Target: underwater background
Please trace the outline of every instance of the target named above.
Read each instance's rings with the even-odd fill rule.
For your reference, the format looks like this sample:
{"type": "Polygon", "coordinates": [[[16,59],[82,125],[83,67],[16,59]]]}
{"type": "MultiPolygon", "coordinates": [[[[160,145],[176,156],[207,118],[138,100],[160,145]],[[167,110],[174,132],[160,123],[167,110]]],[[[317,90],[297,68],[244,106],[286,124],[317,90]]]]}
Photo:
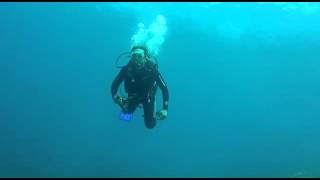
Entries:
{"type": "MultiPolygon", "coordinates": [[[[320,35],[320,3],[213,3],[107,3],[2,3],[0,7],[0,177],[320,177],[320,171],[320,35]],[[120,108],[113,103],[110,90],[112,81],[120,70],[115,63],[118,55],[129,50],[134,45],[142,42],[149,45],[159,62],[159,69],[168,85],[170,98],[167,120],[157,122],[155,129],[146,129],[142,117],[142,109],[137,109],[131,122],[125,122],[118,119],[120,108]]],[[[162,102],[161,91],[157,92],[157,110],[161,109],[162,102]]],[[[121,59],[119,63],[125,64],[128,59],[121,59]]]]}

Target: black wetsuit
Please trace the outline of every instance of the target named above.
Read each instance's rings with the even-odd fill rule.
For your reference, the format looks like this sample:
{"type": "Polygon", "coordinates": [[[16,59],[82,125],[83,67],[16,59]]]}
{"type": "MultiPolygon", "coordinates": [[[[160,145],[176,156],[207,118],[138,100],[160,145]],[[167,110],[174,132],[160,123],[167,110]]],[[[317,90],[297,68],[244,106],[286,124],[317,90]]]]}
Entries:
{"type": "Polygon", "coordinates": [[[122,81],[124,81],[125,89],[128,94],[128,100],[125,105],[121,107],[123,112],[128,113],[133,113],[139,104],[143,104],[144,114],[144,119],[146,127],[152,129],[156,124],[156,120],[154,115],[155,96],[158,85],[162,91],[163,103],[163,109],[168,110],[168,105],[169,95],[167,86],[158,70],[156,65],[148,61],[146,65],[143,68],[139,69],[130,61],[127,65],[122,68],[112,83],[111,90],[112,98],[116,94],[119,87],[122,81]]]}

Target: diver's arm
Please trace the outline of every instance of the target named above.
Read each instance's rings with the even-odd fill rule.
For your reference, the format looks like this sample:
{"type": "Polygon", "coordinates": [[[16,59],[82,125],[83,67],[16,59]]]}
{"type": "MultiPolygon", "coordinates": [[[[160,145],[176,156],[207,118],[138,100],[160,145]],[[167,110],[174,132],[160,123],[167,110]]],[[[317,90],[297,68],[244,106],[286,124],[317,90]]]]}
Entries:
{"type": "Polygon", "coordinates": [[[125,68],[122,68],[121,70],[115,78],[112,83],[111,88],[111,93],[113,100],[115,96],[120,85],[124,78],[125,72],[125,68]]]}
{"type": "Polygon", "coordinates": [[[163,108],[164,110],[168,110],[168,109],[169,93],[168,88],[161,74],[158,71],[157,76],[157,83],[159,86],[162,92],[163,100],[163,108]]]}

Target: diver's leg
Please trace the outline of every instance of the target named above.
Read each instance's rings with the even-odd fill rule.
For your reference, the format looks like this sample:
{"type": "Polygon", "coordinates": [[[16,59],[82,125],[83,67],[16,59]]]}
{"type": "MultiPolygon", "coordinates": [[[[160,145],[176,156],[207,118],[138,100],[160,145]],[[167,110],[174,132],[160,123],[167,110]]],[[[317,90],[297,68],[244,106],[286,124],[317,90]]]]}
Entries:
{"type": "Polygon", "coordinates": [[[137,100],[133,98],[129,98],[129,99],[123,101],[120,105],[120,106],[122,110],[119,115],[119,118],[122,120],[126,121],[130,121],[132,119],[133,115],[134,112],[139,104],[137,100]]]}
{"type": "Polygon", "coordinates": [[[143,101],[144,114],[144,118],[145,126],[150,129],[154,128],[156,124],[156,120],[154,116],[154,114],[155,98],[149,98],[151,99],[147,99],[143,101]]]}
{"type": "Polygon", "coordinates": [[[121,105],[122,111],[123,113],[132,114],[136,109],[139,104],[138,100],[135,98],[129,98],[121,105]]]}

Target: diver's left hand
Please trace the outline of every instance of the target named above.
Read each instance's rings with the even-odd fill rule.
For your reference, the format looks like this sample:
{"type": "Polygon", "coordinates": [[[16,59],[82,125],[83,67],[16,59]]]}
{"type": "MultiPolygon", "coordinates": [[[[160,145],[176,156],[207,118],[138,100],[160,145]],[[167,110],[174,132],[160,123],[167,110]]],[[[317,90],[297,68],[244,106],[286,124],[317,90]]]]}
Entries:
{"type": "Polygon", "coordinates": [[[160,120],[164,120],[167,116],[167,110],[164,109],[156,113],[156,118],[160,120]]]}

